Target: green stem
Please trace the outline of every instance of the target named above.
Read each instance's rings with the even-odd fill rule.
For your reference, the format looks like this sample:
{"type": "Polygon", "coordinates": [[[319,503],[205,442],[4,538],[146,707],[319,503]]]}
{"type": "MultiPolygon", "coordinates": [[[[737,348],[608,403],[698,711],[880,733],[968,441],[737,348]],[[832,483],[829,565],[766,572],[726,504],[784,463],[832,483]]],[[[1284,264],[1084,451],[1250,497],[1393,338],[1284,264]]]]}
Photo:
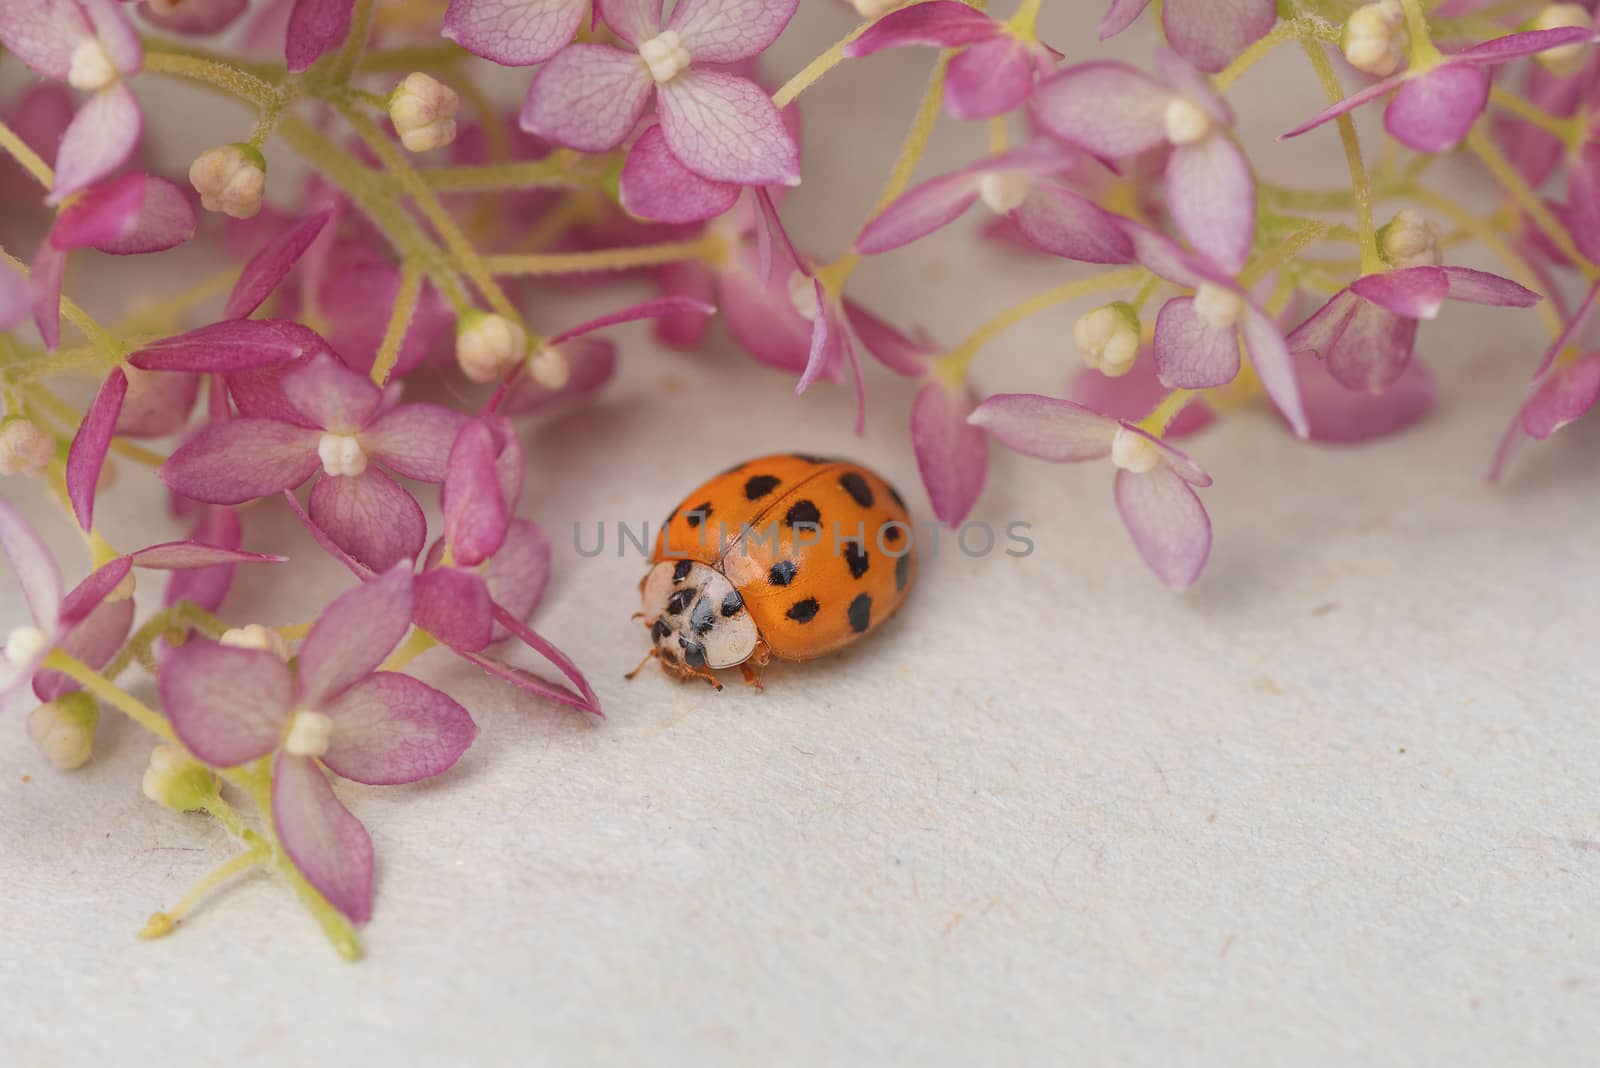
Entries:
{"type": "Polygon", "coordinates": [[[570,172],[579,156],[562,149],[541,160],[434,168],[420,172],[422,179],[429,188],[437,192],[482,192],[517,191],[545,187],[581,187],[585,183],[570,172]]]}
{"type": "Polygon", "coordinates": [[[174,76],[208,85],[262,109],[270,108],[278,98],[278,91],[274,85],[233,65],[190,55],[164,52],[146,53],[143,64],[144,72],[174,76]]]}
{"type": "MultiPolygon", "coordinates": [[[[1372,204],[1372,193],[1363,159],[1358,135],[1351,117],[1347,114],[1339,116],[1336,122],[1354,193],[1363,273],[1382,271],[1383,265],[1377,249],[1372,204]]],[[[1343,93],[1331,64],[1319,43],[1307,40],[1302,45],[1330,102],[1337,102],[1343,98],[1343,93]]]]}
{"type": "Polygon", "coordinates": [[[940,372],[955,381],[964,380],[967,370],[983,347],[1013,326],[1042,311],[1087,295],[1138,283],[1145,272],[1141,268],[1127,268],[1067,283],[1031,297],[1000,313],[981,326],[959,345],[939,359],[940,372]]]}
{"type": "Polygon", "coordinates": [[[407,259],[402,265],[400,282],[383,338],[370,372],[371,380],[380,387],[385,385],[398,359],[400,350],[410,325],[420,291],[423,270],[417,261],[407,259]]]}
{"type": "Polygon", "coordinates": [[[334,84],[342,85],[348,82],[350,76],[364,52],[369,37],[374,7],[374,0],[355,0],[351,16],[349,33],[330,69],[329,75],[334,84]]]}
{"type": "Polygon", "coordinates": [[[714,236],[645,246],[625,247],[587,252],[551,254],[506,254],[485,256],[484,263],[495,276],[528,276],[624,270],[706,258],[722,246],[714,236]]]}
{"type": "Polygon", "coordinates": [[[157,712],[111,682],[97,671],[58,647],[49,653],[44,662],[44,668],[67,675],[95,696],[119,709],[140,725],[168,742],[177,742],[177,738],[168,722],[157,712]]]}

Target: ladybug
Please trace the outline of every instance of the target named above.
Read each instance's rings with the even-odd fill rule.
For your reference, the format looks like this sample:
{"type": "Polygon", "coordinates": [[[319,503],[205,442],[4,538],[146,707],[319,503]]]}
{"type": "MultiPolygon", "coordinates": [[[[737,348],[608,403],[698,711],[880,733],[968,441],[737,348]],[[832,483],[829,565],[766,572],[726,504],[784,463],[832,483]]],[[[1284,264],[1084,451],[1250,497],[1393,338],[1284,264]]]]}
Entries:
{"type": "Polygon", "coordinates": [[[752,459],[713,478],[688,495],[661,526],[652,556],[652,568],[640,582],[643,622],[651,635],[652,649],[630,678],[653,657],[670,678],[701,678],[722,689],[712,671],[739,666],[747,683],[761,687],[754,669],[775,658],[802,662],[837,650],[875,629],[899,607],[910,587],[915,572],[912,529],[904,500],[885,479],[857,463],[802,454],[781,454],[752,459]]]}

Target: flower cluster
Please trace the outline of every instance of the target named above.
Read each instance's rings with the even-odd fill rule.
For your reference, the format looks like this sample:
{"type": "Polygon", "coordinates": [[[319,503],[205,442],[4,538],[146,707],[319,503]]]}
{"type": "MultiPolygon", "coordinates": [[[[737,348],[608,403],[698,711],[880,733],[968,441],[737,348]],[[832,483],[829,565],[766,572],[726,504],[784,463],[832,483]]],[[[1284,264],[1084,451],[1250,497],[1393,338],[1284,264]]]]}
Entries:
{"type": "MultiPolygon", "coordinates": [[[[392,786],[446,773],[475,739],[470,711],[403,669],[435,648],[555,706],[598,715],[599,702],[578,666],[532,625],[553,561],[523,488],[522,422],[600,391],[620,358],[611,328],[646,320],[668,347],[701,346],[714,311],[753,360],[808,387],[849,378],[863,419],[874,363],[915,383],[906,423],[931,513],[955,526],[979,505],[992,443],[1053,462],[1111,461],[1114,501],[1136,550],[1161,582],[1180,590],[1200,579],[1213,545],[1201,491],[1213,481],[1175,442],[1262,398],[1298,440],[1349,445],[1404,429],[1434,406],[1421,329],[1452,301],[1535,310],[1552,334],[1492,464],[1497,478],[1521,438],[1543,439],[1600,401],[1600,353],[1584,347],[1600,281],[1600,77],[1591,4],[1457,0],[1165,0],[1144,66],[1064,53],[1040,38],[1041,0],[866,0],[806,6],[806,18],[839,20],[840,42],[781,84],[759,62],[799,13],[799,0],[453,0],[431,20],[392,0],[9,0],[0,11],[0,46],[41,80],[1,104],[0,475],[42,482],[82,533],[88,573],[67,590],[57,560],[9,500],[0,501],[0,544],[20,583],[28,618],[4,637],[0,697],[33,692],[25,733],[62,769],[89,761],[103,705],[121,711],[157,736],[143,791],[162,806],[218,819],[241,850],[144,931],[164,935],[215,884],[256,867],[280,874],[345,953],[373,911],[373,845],[333,780],[392,786]],[[848,247],[821,255],[783,224],[784,197],[803,180],[799,98],[840,67],[881,78],[880,51],[928,49],[934,75],[881,194],[848,247]],[[981,237],[1014,255],[1064,260],[1062,283],[995,314],[951,347],[860,303],[852,278],[976,209],[991,217],[981,237]],[[1229,99],[1241,75],[1276,49],[1296,49],[1328,106],[1281,136],[1338,136],[1349,180],[1335,188],[1295,189],[1258,170],[1229,99]],[[230,611],[228,591],[241,564],[295,574],[258,517],[278,508],[290,512],[351,577],[312,621],[269,624],[230,611]],[[101,323],[71,297],[69,262],[98,254],[148,257],[187,243],[206,243],[230,265],[101,323]],[[148,146],[135,86],[162,77],[243,103],[255,121],[192,160],[160,159],[148,146]],[[976,367],[987,347],[1015,324],[1076,302],[1085,304],[1069,327],[1082,363],[1055,396],[1005,392],[1004,369],[976,367]],[[533,324],[527,298],[549,277],[649,280],[659,295],[577,324],[533,324]],[[136,476],[182,528],[169,542],[125,552],[96,498],[118,476],[136,476]],[[931,130],[940,122],[986,123],[988,150],[947,173],[915,178],[931,130]],[[1501,192],[1488,214],[1454,201],[1438,179],[1472,167],[1501,192]],[[502,105],[478,80],[491,66],[530,67],[522,100],[502,105]],[[1382,102],[1386,151],[1361,142],[1350,112],[1382,102]],[[311,178],[290,181],[268,172],[269,141],[303,158],[311,178]],[[135,664],[155,678],[150,703],[116,680],[135,664]],[[1495,273],[1449,262],[1470,242],[1499,262],[1495,273]],[[136,581],[150,569],[171,573],[158,597],[136,581]],[[257,831],[234,808],[243,797],[267,818],[257,831]],[[82,407],[59,383],[87,379],[82,407]]],[[[1106,38],[1138,24],[1149,0],[1109,0],[1099,31],[1106,38]]],[[[810,117],[814,147],[827,152],[827,126],[810,117]]]]}

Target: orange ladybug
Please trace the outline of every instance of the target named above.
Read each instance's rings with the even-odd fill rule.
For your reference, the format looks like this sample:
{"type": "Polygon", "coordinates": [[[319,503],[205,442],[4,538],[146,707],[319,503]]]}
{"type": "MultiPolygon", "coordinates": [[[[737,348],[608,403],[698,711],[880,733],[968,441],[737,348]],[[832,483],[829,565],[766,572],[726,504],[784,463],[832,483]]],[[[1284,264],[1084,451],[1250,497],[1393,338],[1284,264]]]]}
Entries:
{"type": "Polygon", "coordinates": [[[716,476],[687,496],[662,524],[652,557],[652,568],[641,581],[642,619],[653,640],[650,654],[671,678],[702,678],[721,689],[712,671],[739,666],[747,683],[761,685],[754,670],[774,657],[801,662],[835,651],[876,628],[898,608],[910,588],[915,568],[911,522],[903,498],[880,476],[856,463],[801,454],[779,454],[751,460],[716,476]]]}

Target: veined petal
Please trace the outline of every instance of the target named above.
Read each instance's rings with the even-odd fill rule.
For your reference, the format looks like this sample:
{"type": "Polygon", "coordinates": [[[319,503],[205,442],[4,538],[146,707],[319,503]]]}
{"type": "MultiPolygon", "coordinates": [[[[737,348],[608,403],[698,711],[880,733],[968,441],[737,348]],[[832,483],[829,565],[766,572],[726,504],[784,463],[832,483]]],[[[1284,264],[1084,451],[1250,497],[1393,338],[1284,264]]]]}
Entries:
{"type": "Polygon", "coordinates": [[[953,48],[994,37],[1004,31],[991,17],[955,0],[933,0],[929,2],[907,7],[884,16],[846,46],[845,55],[854,58],[870,55],[885,49],[917,45],[941,48],[953,48]]]}
{"type": "Polygon", "coordinates": [[[1264,388],[1298,437],[1307,437],[1309,433],[1308,419],[1299,388],[1299,382],[1284,338],[1277,325],[1258,308],[1247,306],[1240,324],[1242,338],[1254,369],[1264,388]]]}
{"type": "Polygon", "coordinates": [[[56,158],[54,184],[45,202],[56,204],[113,172],[127,161],[139,139],[142,125],[142,114],[136,99],[126,84],[119,80],[92,94],[79,108],[64,134],[56,158]]]}
{"type": "MultiPolygon", "coordinates": [[[[509,524],[502,545],[487,562],[482,572],[488,592],[494,603],[519,620],[528,620],[542,596],[550,578],[552,551],[550,541],[541,529],[530,520],[514,519],[509,524]]],[[[496,640],[506,636],[503,627],[496,626],[496,640]]]]}
{"type": "Polygon", "coordinates": [[[1501,63],[1571,44],[1592,43],[1595,39],[1594,30],[1581,27],[1562,27],[1554,29],[1530,31],[1510,34],[1481,43],[1451,55],[1450,60],[1494,64],[1501,63]]]}
{"type": "Polygon", "coordinates": [[[165,711],[182,743],[203,760],[218,767],[232,767],[264,756],[275,748],[292,715],[293,688],[288,667],[271,651],[229,647],[198,637],[173,650],[162,663],[158,682],[165,711]]]}
{"type": "Polygon", "coordinates": [[[0,14],[0,44],[38,74],[57,81],[65,81],[70,71],[73,51],[82,42],[93,38],[94,33],[80,5],[53,0],[7,0],[4,12],[0,14]]]}
{"type": "Polygon", "coordinates": [[[1132,242],[1136,261],[1164,279],[1177,285],[1194,287],[1205,281],[1233,289],[1235,283],[1231,276],[1199,258],[1189,253],[1165,236],[1145,226],[1113,216],[1132,242]]]}
{"type": "Polygon", "coordinates": [[[978,199],[982,172],[973,168],[938,177],[917,185],[895,200],[867,223],[855,243],[855,251],[868,255],[882,253],[904,246],[952,222],[972,206],[978,199]]]}
{"type": "Polygon", "coordinates": [[[1410,359],[1417,328],[1416,320],[1397,315],[1380,305],[1369,302],[1348,289],[1338,294],[1291,333],[1286,341],[1292,352],[1308,352],[1322,360],[1330,374],[1347,389],[1379,393],[1398,377],[1410,359]]]}
{"type": "Polygon", "coordinates": [[[767,93],[750,80],[721,71],[690,68],[660,87],[658,99],[661,127],[668,147],[685,167],[709,180],[745,185],[798,185],[800,178],[798,149],[767,93]]]}
{"type": "MultiPolygon", "coordinates": [[[[81,618],[67,628],[55,647],[97,670],[103,667],[122,646],[131,628],[135,608],[132,598],[111,601],[96,597],[94,606],[83,613],[81,618]]],[[[66,675],[55,671],[41,670],[33,678],[33,690],[39,701],[51,701],[81,688],[77,681],[66,675]]]]}
{"type": "Polygon", "coordinates": [[[1055,462],[1080,462],[1109,457],[1118,428],[1117,421],[1073,401],[1033,394],[996,394],[982,401],[966,419],[969,423],[986,431],[1007,448],[1031,456],[1055,462]]]}
{"type": "Polygon", "coordinates": [[[184,497],[211,504],[238,504],[291,488],[305,481],[319,466],[317,431],[271,420],[246,418],[208,424],[178,450],[156,471],[165,484],[184,497]]]}
{"type": "Polygon", "coordinates": [[[933,375],[914,399],[911,416],[911,440],[918,467],[935,516],[949,527],[958,526],[970,512],[985,484],[988,465],[987,440],[981,428],[968,422],[976,404],[971,389],[947,383],[941,376],[933,375]]]}
{"type": "Polygon", "coordinates": [[[128,558],[119,556],[91,572],[79,584],[69,591],[61,602],[60,621],[64,627],[72,627],[83,621],[120,585],[133,566],[128,558]]]}
{"type": "Polygon", "coordinates": [[[441,34],[475,55],[506,66],[527,66],[547,60],[572,41],[590,7],[589,0],[449,0],[441,34]]]}
{"type": "Polygon", "coordinates": [[[1423,75],[1405,80],[1395,93],[1384,113],[1384,127],[1397,141],[1419,152],[1434,153],[1451,149],[1463,139],[1487,104],[1490,88],[1490,73],[1479,65],[1450,61],[1423,75]]]}
{"type": "Polygon", "coordinates": [[[1214,73],[1220,71],[1246,48],[1271,30],[1277,19],[1276,0],[1167,0],[1162,10],[1163,29],[1173,49],[1203,70],[1214,73]]]}
{"type": "Polygon", "coordinates": [[[374,858],[371,840],[363,825],[339,801],[315,760],[280,752],[274,761],[272,800],[273,826],[288,855],[309,883],[353,923],[364,924],[371,918],[374,858]]]}
{"type": "Polygon", "coordinates": [[[497,451],[494,436],[486,423],[480,420],[466,424],[458,433],[451,448],[441,494],[445,544],[450,547],[453,560],[465,566],[477,565],[496,551],[504,538],[512,504],[503,493],[496,469],[497,451]]]}
{"type": "Polygon", "coordinates": [[[326,352],[326,347],[318,336],[298,323],[279,320],[225,319],[218,322],[151,343],[129,356],[129,363],[142,370],[151,371],[233,374],[237,372],[289,363],[315,352],[326,352]]]}
{"type": "Polygon", "coordinates": [[[1164,175],[1168,207],[1179,230],[1194,248],[1231,274],[1242,269],[1248,258],[1254,238],[1256,213],[1255,181],[1247,159],[1230,137],[1218,131],[1196,143],[1179,146],[1171,153],[1164,175]]]}
{"type": "Polygon", "coordinates": [[[1140,475],[1124,469],[1117,470],[1115,489],[1117,506],[1140,554],[1162,582],[1175,589],[1186,589],[1199,577],[1208,558],[1212,537],[1209,517],[1192,487],[1164,463],[1140,475]]]}
{"type": "Polygon", "coordinates": [[[1161,80],[1174,92],[1200,108],[1217,124],[1230,127],[1235,124],[1235,115],[1227,100],[1215,87],[1211,78],[1196,68],[1192,61],[1168,48],[1158,48],[1156,54],[1156,70],[1161,80]]]}
{"type": "Polygon", "coordinates": [[[200,379],[196,374],[149,372],[126,366],[123,371],[128,381],[128,389],[116,425],[116,435],[133,437],[162,437],[179,432],[186,424],[199,391],[200,379]]]}
{"type": "Polygon", "coordinates": [[[1413,319],[1434,319],[1451,292],[1449,277],[1441,267],[1420,266],[1380,272],[1359,278],[1349,287],[1351,292],[1363,299],[1379,305],[1398,315],[1413,319]]]}
{"type": "Polygon", "coordinates": [[[1044,251],[1076,261],[1103,264],[1129,263],[1134,259],[1134,244],[1115,216],[1083,197],[1053,182],[1035,181],[1023,203],[1016,210],[1013,216],[1024,238],[1031,244],[1044,251]]]}
{"type": "Polygon", "coordinates": [[[448,566],[428,567],[415,577],[414,588],[415,601],[413,619],[417,626],[453,649],[475,652],[484,648],[493,640],[494,625],[492,604],[483,576],[474,571],[448,566]]]}
{"type": "Polygon", "coordinates": [[[624,210],[638,218],[665,223],[684,224],[709,220],[732,209],[741,194],[741,186],[705,178],[688,169],[669,149],[660,125],[652,125],[635,143],[628,155],[619,179],[619,198],[624,210]]]}
{"type": "MultiPolygon", "coordinates": [[[[327,320],[328,344],[340,357],[341,362],[367,376],[381,346],[389,316],[401,284],[401,267],[382,259],[364,257],[359,262],[343,265],[329,273],[318,289],[318,304],[327,320]]],[[[430,281],[423,281],[389,379],[394,381],[421,365],[442,334],[454,324],[456,318],[430,281]]]]}
{"type": "Polygon", "coordinates": [[[171,182],[134,171],[89,188],[60,212],[49,237],[54,246],[66,250],[89,247],[119,255],[157,252],[174,247],[192,237],[196,228],[196,215],[187,193],[171,182]]]}
{"type": "Polygon", "coordinates": [[[297,665],[297,708],[318,708],[359,679],[371,673],[398,644],[410,628],[413,603],[412,576],[406,567],[395,567],[339,595],[323,611],[301,645],[297,665]]]}
{"type": "Polygon", "coordinates": [[[800,0],[678,0],[666,27],[675,31],[695,62],[731,63],[757,56],[778,39],[796,12],[800,0]]]}
{"type": "Polygon", "coordinates": [[[334,724],[322,762],[337,775],[369,785],[391,785],[413,782],[436,775],[450,768],[469,747],[477,729],[467,711],[447,695],[407,675],[380,671],[364,677],[321,708],[334,724]]]}
{"type": "Polygon", "coordinates": [[[344,41],[349,31],[354,0],[294,0],[289,14],[285,45],[285,55],[290,72],[298,73],[305,70],[326,52],[344,41]]]}
{"type": "Polygon", "coordinates": [[[521,129],[570,148],[592,153],[608,151],[620,145],[640,119],[655,84],[642,60],[635,54],[604,45],[575,44],[562,49],[535,73],[520,118],[521,129]]]}
{"type": "Polygon", "coordinates": [[[425,514],[412,496],[384,472],[371,467],[358,475],[324,476],[314,485],[306,507],[311,518],[342,549],[364,565],[379,571],[413,560],[421,553],[426,537],[425,514]]]}
{"type": "Polygon", "coordinates": [[[1099,26],[1099,39],[1105,40],[1120,33],[1133,23],[1149,5],[1150,0],[1112,0],[1099,26]]]}
{"type": "Polygon", "coordinates": [[[53,634],[57,627],[62,596],[62,583],[57,565],[40,538],[26,522],[17,507],[0,497],[0,549],[4,549],[36,627],[48,634],[53,634]]]}
{"type": "Polygon", "coordinates": [[[947,69],[946,108],[953,117],[966,120],[986,119],[1005,115],[1024,104],[1032,91],[1038,67],[1034,44],[1006,33],[971,45],[955,54],[947,69]]]}
{"type": "Polygon", "coordinates": [[[65,478],[68,494],[76,518],[83,531],[91,530],[93,525],[94,497],[99,478],[127,390],[127,380],[123,371],[118,367],[112,371],[101,385],[74,436],[67,460],[65,478]]]}
{"type": "MultiPolygon", "coordinates": [[[[716,296],[716,276],[704,263],[686,261],[666,265],[656,270],[655,277],[662,293],[685,298],[711,306],[716,296]]],[[[664,343],[675,348],[693,348],[703,340],[710,324],[708,316],[687,308],[664,315],[656,319],[655,336],[664,343]]]]}
{"type": "Polygon", "coordinates": [[[361,432],[360,439],[363,449],[375,460],[402,476],[428,482],[440,482],[445,476],[447,459],[457,434],[467,422],[467,417],[461,413],[431,403],[400,404],[382,414],[361,432]]]}
{"type": "Polygon", "coordinates": [[[622,39],[636,48],[655,36],[662,26],[662,0],[595,0],[596,13],[622,39]]]}
{"type": "Polygon", "coordinates": [[[1193,297],[1179,297],[1168,301],[1161,309],[1156,322],[1153,345],[1158,373],[1163,384],[1176,388],[1198,389],[1221,385],[1233,381],[1240,368],[1240,340],[1237,326],[1216,327],[1205,321],[1196,311],[1193,297]]]}
{"type": "Polygon", "coordinates": [[[230,295],[223,318],[244,320],[257,309],[289,272],[322,231],[333,213],[324,209],[301,218],[275,236],[256,253],[245,266],[230,295]]]}
{"type": "Polygon", "coordinates": [[[1055,73],[1039,83],[1030,102],[1030,112],[1041,127],[1051,135],[1104,158],[1113,159],[1134,156],[1166,142],[1165,113],[1173,92],[1143,73],[1121,62],[1097,61],[1078,65],[1055,73]]]}
{"type": "Polygon", "coordinates": [[[352,370],[327,351],[313,353],[308,361],[283,377],[282,388],[287,401],[313,424],[326,430],[350,433],[362,429],[382,403],[382,393],[368,377],[352,370]]]}

